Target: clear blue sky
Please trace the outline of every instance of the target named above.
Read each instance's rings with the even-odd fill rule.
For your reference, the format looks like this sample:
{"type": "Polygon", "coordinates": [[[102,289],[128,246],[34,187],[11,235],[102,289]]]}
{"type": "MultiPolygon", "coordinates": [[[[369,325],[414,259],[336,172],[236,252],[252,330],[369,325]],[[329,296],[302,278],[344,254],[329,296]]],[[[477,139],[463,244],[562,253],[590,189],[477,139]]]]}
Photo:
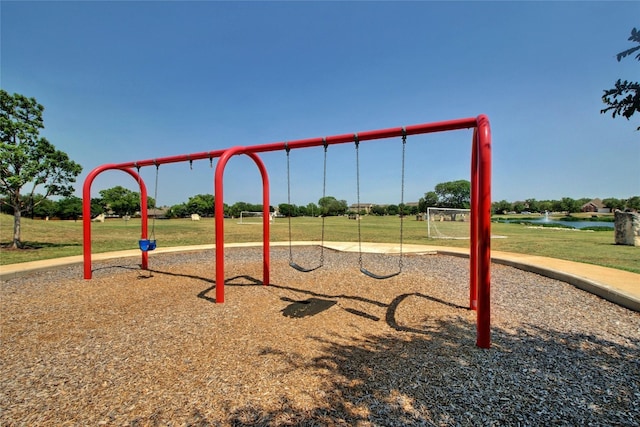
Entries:
{"type": "MultiPolygon", "coordinates": [[[[79,197],[86,174],[99,165],[214,150],[237,145],[249,145],[363,131],[488,114],[493,134],[493,200],[628,197],[640,194],[640,116],[628,120],[600,114],[602,92],[619,78],[639,80],[640,62],[630,58],[617,63],[615,54],[633,45],[627,39],[633,26],[640,28],[640,2],[106,2],[1,2],[1,88],[36,98],[45,108],[43,135],[85,168],[75,187],[79,197]]],[[[440,182],[469,178],[471,131],[408,138],[405,201],[416,201],[440,182]]],[[[361,144],[361,202],[399,203],[400,199],[400,140],[361,144]]],[[[207,161],[160,166],[158,204],[169,205],[187,201],[189,196],[213,192],[213,172],[207,161]]],[[[315,202],[322,196],[322,148],[291,151],[292,204],[315,202]]],[[[355,150],[352,144],[329,147],[327,193],[350,204],[356,201],[355,150]]],[[[248,160],[238,156],[229,162],[225,176],[225,203],[262,201],[259,174],[248,160]]],[[[273,206],[287,201],[286,156],[280,152],[261,155],[270,173],[273,206]]],[[[136,191],[135,182],[123,173],[107,172],[94,181],[94,192],[120,184],[136,191]]],[[[153,167],[142,170],[152,191],[153,167]]]]}

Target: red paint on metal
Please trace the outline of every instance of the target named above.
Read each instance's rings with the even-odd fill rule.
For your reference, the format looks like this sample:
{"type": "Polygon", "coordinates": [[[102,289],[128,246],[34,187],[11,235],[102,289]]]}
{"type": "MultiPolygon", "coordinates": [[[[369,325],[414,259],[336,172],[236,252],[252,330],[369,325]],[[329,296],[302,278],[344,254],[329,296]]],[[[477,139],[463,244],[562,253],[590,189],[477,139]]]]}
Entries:
{"type": "Polygon", "coordinates": [[[491,240],[491,134],[489,121],[486,116],[482,115],[478,117],[477,136],[476,140],[477,148],[477,191],[476,196],[478,200],[476,213],[478,230],[477,255],[478,259],[476,272],[478,284],[477,298],[478,302],[477,313],[477,347],[486,348],[491,347],[490,326],[490,278],[491,256],[490,252],[491,240]]]}
{"type": "MultiPolygon", "coordinates": [[[[147,189],[145,183],[137,172],[129,168],[123,167],[119,164],[105,164],[94,169],[89,173],[84,182],[83,187],[83,254],[84,279],[92,279],[91,240],[91,186],[95,178],[101,173],[108,170],[121,170],[127,173],[131,176],[139,183],[141,198],[141,239],[148,239],[147,193],[147,189]]],[[[148,269],[148,253],[142,250],[141,269],[148,269]]]]}
{"type": "Polygon", "coordinates": [[[469,305],[471,310],[477,310],[477,288],[478,284],[477,265],[478,255],[477,251],[478,245],[478,219],[476,214],[478,211],[478,166],[477,162],[478,152],[478,137],[477,128],[475,128],[473,133],[471,151],[471,204],[470,208],[472,214],[470,224],[470,295],[469,297],[470,301],[469,305]]]}
{"type": "Polygon", "coordinates": [[[269,205],[269,183],[267,171],[265,165],[256,153],[252,152],[247,152],[247,147],[238,146],[227,149],[220,157],[217,163],[215,171],[214,180],[215,222],[216,281],[216,303],[224,303],[224,290],[225,286],[224,263],[224,189],[223,181],[224,175],[224,170],[229,159],[235,155],[244,154],[250,157],[256,164],[261,174],[263,186],[263,284],[268,286],[270,278],[270,261],[269,244],[270,240],[269,205]]]}
{"type": "Polygon", "coordinates": [[[151,166],[174,163],[186,162],[207,159],[212,159],[220,157],[225,150],[217,150],[213,151],[195,153],[164,157],[152,159],[147,159],[134,162],[129,162],[117,164],[117,169],[128,168],[133,168],[151,166]]]}
{"type": "MultiPolygon", "coordinates": [[[[99,173],[109,169],[120,169],[134,177],[140,184],[144,207],[142,238],[147,238],[146,186],[132,168],[170,163],[219,158],[214,178],[215,196],[216,272],[216,302],[220,303],[224,302],[224,235],[223,180],[224,166],[233,155],[244,154],[253,159],[261,172],[263,183],[263,284],[269,284],[269,185],[267,171],[257,153],[337,144],[371,140],[455,130],[475,127],[472,142],[471,177],[471,206],[472,210],[470,252],[470,308],[477,310],[477,347],[490,348],[490,249],[491,227],[490,223],[491,199],[491,135],[489,121],[486,116],[482,115],[475,118],[468,118],[423,124],[331,136],[323,138],[315,138],[242,147],[233,147],[228,149],[166,157],[119,164],[103,165],[93,170],[86,179],[83,188],[84,267],[85,278],[91,278],[91,238],[90,187],[93,180],[99,173]]],[[[147,268],[147,253],[143,252],[143,268],[147,268]]]]}

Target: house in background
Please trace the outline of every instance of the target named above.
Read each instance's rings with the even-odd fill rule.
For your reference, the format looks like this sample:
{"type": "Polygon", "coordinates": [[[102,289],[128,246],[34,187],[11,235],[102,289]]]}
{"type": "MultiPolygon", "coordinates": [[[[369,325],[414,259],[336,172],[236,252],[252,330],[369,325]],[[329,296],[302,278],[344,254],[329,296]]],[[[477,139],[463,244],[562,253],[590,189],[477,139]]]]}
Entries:
{"type": "Polygon", "coordinates": [[[355,203],[351,205],[350,204],[349,209],[352,211],[356,212],[360,212],[364,211],[367,214],[369,214],[374,205],[375,204],[367,203],[361,203],[359,204],[355,203]]]}
{"type": "Polygon", "coordinates": [[[601,199],[596,198],[584,204],[581,208],[582,212],[605,213],[610,213],[612,209],[605,207],[601,199]]]}

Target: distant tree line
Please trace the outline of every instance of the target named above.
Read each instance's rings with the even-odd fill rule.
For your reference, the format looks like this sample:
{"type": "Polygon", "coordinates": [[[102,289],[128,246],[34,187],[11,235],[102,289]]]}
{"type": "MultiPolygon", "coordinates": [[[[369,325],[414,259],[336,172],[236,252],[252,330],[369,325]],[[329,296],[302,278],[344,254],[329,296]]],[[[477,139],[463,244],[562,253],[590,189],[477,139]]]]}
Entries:
{"type": "MultiPolygon", "coordinates": [[[[439,184],[420,199],[417,205],[395,204],[371,206],[367,213],[373,215],[415,215],[426,212],[427,207],[470,208],[470,181],[459,180],[439,184]]],[[[27,217],[40,218],[79,219],[82,215],[82,199],[75,196],[69,196],[56,201],[48,199],[44,195],[36,194],[21,197],[21,208],[27,217]]],[[[533,213],[556,212],[576,213],[581,211],[582,207],[593,199],[589,198],[572,199],[566,196],[559,200],[537,200],[532,198],[513,202],[504,200],[492,202],[492,213],[497,214],[529,212],[533,213]]],[[[100,197],[91,199],[91,217],[104,213],[119,217],[140,214],[140,194],[120,186],[99,191],[100,197]]],[[[336,216],[354,213],[364,214],[367,210],[352,211],[345,200],[338,200],[332,196],[326,196],[313,203],[302,205],[282,203],[276,207],[270,206],[270,212],[277,212],[283,216],[336,216]]],[[[202,217],[214,217],[215,202],[213,194],[199,194],[188,198],[187,202],[163,208],[163,216],[170,218],[181,218],[196,214],[202,217]]],[[[640,196],[634,196],[627,199],[611,198],[602,198],[602,204],[613,211],[618,210],[633,210],[640,211],[640,196]]],[[[261,212],[263,205],[244,202],[237,202],[232,205],[223,204],[224,216],[239,217],[242,211],[261,212]]],[[[13,215],[13,205],[4,198],[0,198],[0,212],[13,215]]],[[[150,196],[147,203],[149,209],[157,208],[155,200],[150,196]]]]}
{"type": "MultiPolygon", "coordinates": [[[[44,218],[77,219],[81,217],[82,213],[82,199],[78,197],[72,196],[66,197],[56,201],[45,198],[42,194],[36,194],[32,196],[20,196],[20,207],[23,216],[30,218],[44,218]]],[[[13,204],[8,202],[5,197],[0,200],[0,212],[11,215],[15,214],[13,204]]]]}
{"type": "MultiPolygon", "coordinates": [[[[521,201],[510,202],[505,200],[497,201],[492,203],[492,214],[502,214],[510,212],[522,213],[523,212],[542,213],[546,211],[553,212],[559,212],[576,213],[581,211],[583,206],[594,199],[586,198],[575,199],[567,197],[557,200],[537,200],[532,198],[521,201]]],[[[436,185],[433,191],[427,192],[419,202],[419,212],[426,212],[426,207],[459,208],[470,208],[471,185],[469,181],[463,180],[454,181],[441,183],[436,185]]],[[[601,200],[604,207],[613,210],[640,210],[640,196],[633,196],[627,199],[605,198],[601,200]]]]}
{"type": "MultiPolygon", "coordinates": [[[[523,213],[521,212],[544,213],[545,211],[552,212],[559,212],[576,213],[581,211],[583,206],[594,199],[588,198],[575,199],[567,197],[558,200],[545,200],[527,199],[523,201],[510,202],[503,200],[492,203],[492,213],[497,214],[504,214],[510,212],[523,213]]],[[[634,196],[627,199],[609,198],[602,199],[602,204],[613,211],[618,210],[640,210],[640,196],[634,196]]]]}
{"type": "Polygon", "coordinates": [[[281,215],[286,216],[334,216],[343,215],[348,212],[348,206],[346,200],[338,200],[332,196],[326,196],[319,199],[317,204],[313,203],[309,203],[303,206],[298,206],[294,204],[283,203],[278,205],[278,210],[281,215]]]}
{"type": "MultiPolygon", "coordinates": [[[[68,196],[55,201],[39,194],[21,196],[20,201],[21,209],[25,216],[33,218],[79,219],[82,215],[82,198],[74,196],[68,196]]],[[[119,186],[99,191],[100,197],[91,199],[91,217],[104,213],[109,213],[115,216],[135,215],[140,209],[140,194],[119,186]]],[[[0,209],[1,213],[13,214],[14,208],[4,197],[0,202],[0,209]]],[[[147,203],[149,208],[155,208],[155,200],[149,196],[147,203]]]]}

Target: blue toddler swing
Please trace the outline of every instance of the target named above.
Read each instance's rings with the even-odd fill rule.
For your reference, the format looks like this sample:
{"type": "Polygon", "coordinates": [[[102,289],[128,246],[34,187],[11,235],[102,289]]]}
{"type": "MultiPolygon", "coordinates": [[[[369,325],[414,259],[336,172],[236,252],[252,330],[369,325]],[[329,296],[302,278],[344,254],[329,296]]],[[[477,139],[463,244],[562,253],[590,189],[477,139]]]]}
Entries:
{"type": "MultiPolygon", "coordinates": [[[[157,208],[156,211],[156,215],[154,215],[152,220],[151,239],[139,239],[139,247],[141,251],[145,252],[152,251],[156,249],[155,229],[155,222],[157,214],[157,208]]],[[[154,202],[158,201],[157,200],[158,180],[159,169],[159,165],[154,162],[156,169],[155,183],[154,194],[154,202]]],[[[138,173],[139,174],[141,168],[137,165],[138,173]]]]}

